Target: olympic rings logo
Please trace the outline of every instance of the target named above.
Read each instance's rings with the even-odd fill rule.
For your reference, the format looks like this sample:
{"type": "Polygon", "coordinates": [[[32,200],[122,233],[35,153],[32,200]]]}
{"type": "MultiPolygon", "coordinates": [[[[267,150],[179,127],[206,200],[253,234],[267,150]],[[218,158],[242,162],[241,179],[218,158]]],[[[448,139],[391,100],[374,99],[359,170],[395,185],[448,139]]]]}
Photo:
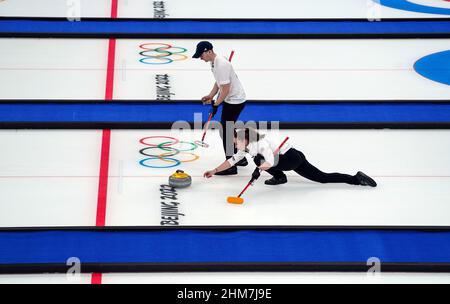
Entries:
{"type": "Polygon", "coordinates": [[[180,165],[181,163],[192,162],[200,158],[198,155],[191,152],[199,147],[193,142],[181,141],[175,138],[167,136],[148,136],[138,141],[145,146],[147,146],[139,151],[140,154],[147,157],[138,162],[140,165],[148,168],[171,168],[180,165]],[[177,155],[187,155],[188,158],[180,160],[173,157],[177,155]],[[159,139],[164,141],[157,144],[147,142],[153,139],[159,139]],[[167,163],[166,165],[158,165],[158,160],[167,163]],[[155,150],[159,152],[154,152],[155,150]]]}
{"type": "Polygon", "coordinates": [[[179,61],[186,60],[188,57],[182,53],[188,52],[186,48],[179,47],[175,47],[169,44],[161,43],[146,43],[139,46],[139,48],[143,50],[138,53],[144,57],[139,60],[141,63],[154,65],[169,64],[175,61],[179,61]]]}

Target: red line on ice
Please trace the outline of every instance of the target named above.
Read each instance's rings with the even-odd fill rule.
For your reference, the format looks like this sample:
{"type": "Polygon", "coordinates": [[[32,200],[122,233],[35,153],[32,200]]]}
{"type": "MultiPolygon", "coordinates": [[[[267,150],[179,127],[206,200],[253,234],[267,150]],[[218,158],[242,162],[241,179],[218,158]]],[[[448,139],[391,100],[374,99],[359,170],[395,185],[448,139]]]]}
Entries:
{"type": "MultiPolygon", "coordinates": [[[[111,130],[105,128],[102,132],[101,157],[100,162],[98,196],[97,205],[96,222],[96,226],[105,226],[106,215],[108,180],[109,168],[110,148],[111,130]]],[[[114,81],[115,57],[116,39],[109,39],[108,52],[108,58],[106,78],[105,101],[109,101],[113,99],[114,81]]],[[[111,18],[116,20],[118,9],[118,0],[111,0],[111,18]]],[[[92,273],[91,284],[102,284],[102,273],[92,273]]]]}

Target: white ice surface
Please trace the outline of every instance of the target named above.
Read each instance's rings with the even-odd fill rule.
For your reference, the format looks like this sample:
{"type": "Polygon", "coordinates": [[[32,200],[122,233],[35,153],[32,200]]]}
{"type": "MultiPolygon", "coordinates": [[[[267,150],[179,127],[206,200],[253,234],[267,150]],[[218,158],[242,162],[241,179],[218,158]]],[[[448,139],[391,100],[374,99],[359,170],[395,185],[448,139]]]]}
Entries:
{"type": "MultiPolygon", "coordinates": [[[[160,185],[168,183],[168,176],[178,169],[183,169],[193,177],[191,188],[177,190],[181,225],[420,225],[433,226],[450,225],[450,132],[444,130],[281,130],[280,137],[289,136],[293,146],[303,151],[310,162],[325,172],[337,172],[353,174],[360,170],[374,177],[378,184],[377,188],[335,184],[321,185],[288,172],[289,184],[272,187],[263,184],[268,175],[264,173],[259,181],[245,193],[243,206],[226,204],[226,196],[236,196],[247,182],[254,167],[252,163],[236,176],[216,177],[206,181],[201,175],[205,170],[215,168],[224,158],[218,134],[213,131],[206,135],[210,148],[198,148],[192,152],[200,156],[198,160],[167,169],[154,169],[141,166],[139,150],[144,147],[138,140],[148,136],[173,136],[186,141],[193,141],[201,137],[199,130],[194,133],[163,130],[113,130],[111,138],[106,226],[149,226],[160,225],[161,217],[160,185]]],[[[0,131],[0,141],[7,144],[0,152],[0,226],[94,226],[97,200],[101,131],[0,131]]],[[[177,158],[185,160],[193,155],[180,153],[177,158]]],[[[159,166],[169,163],[156,160],[153,164],[159,166]]]]}
{"type": "MultiPolygon", "coordinates": [[[[448,17],[448,15],[442,15],[412,12],[380,6],[377,1],[365,0],[342,0],[338,1],[330,0],[279,0],[275,3],[270,0],[248,0],[244,1],[236,0],[219,1],[197,0],[192,1],[178,0],[164,0],[166,18],[270,18],[277,19],[334,18],[338,19],[359,18],[431,18],[448,17]]],[[[78,1],[56,0],[44,0],[38,1],[20,0],[8,1],[0,1],[0,16],[45,17],[61,17],[66,18],[83,17],[94,17],[109,18],[111,14],[111,0],[84,0],[78,1]]],[[[153,0],[118,0],[118,18],[154,18],[153,0]]],[[[436,0],[408,0],[411,2],[427,6],[449,8],[449,5],[442,1],[436,0]]]]}
{"type": "MultiPolygon", "coordinates": [[[[421,58],[430,54],[450,49],[450,39],[422,40],[401,39],[397,40],[277,40],[275,44],[273,40],[211,40],[217,53],[228,58],[233,49],[235,53],[232,62],[238,76],[242,83],[248,99],[255,100],[303,100],[307,101],[326,100],[435,100],[450,99],[450,86],[429,80],[416,73],[413,67],[415,62],[421,58]]],[[[209,93],[214,82],[209,63],[190,58],[194,52],[198,40],[170,40],[158,39],[136,40],[118,40],[116,58],[115,99],[157,99],[155,78],[159,74],[168,74],[170,82],[170,90],[173,100],[196,100],[209,93]],[[145,43],[164,43],[187,49],[184,54],[189,58],[182,60],[179,55],[169,57],[176,60],[169,64],[150,65],[139,62],[142,57],[138,54],[143,50],[139,46],[145,43]]],[[[181,50],[174,48],[167,51],[179,52],[181,50]]]]}
{"type": "MultiPolygon", "coordinates": [[[[450,49],[450,39],[414,40],[409,39],[389,40],[374,39],[370,40],[276,40],[224,40],[212,40],[218,55],[227,57],[234,50],[233,65],[244,87],[249,100],[303,100],[307,101],[328,100],[450,100],[450,86],[426,79],[414,71],[413,64],[426,55],[450,49]]],[[[0,39],[0,99],[104,99],[105,93],[108,41],[92,39],[0,39]]],[[[125,39],[117,41],[115,62],[114,99],[137,99],[152,100],[157,99],[155,76],[159,74],[168,74],[172,100],[196,100],[209,93],[214,82],[209,64],[191,58],[198,40],[188,39],[176,40],[154,39],[139,40],[125,39]],[[144,43],[165,43],[186,49],[186,60],[178,60],[168,64],[150,65],[139,62],[141,58],[139,46],[144,43]]],[[[181,55],[171,55],[171,59],[182,59],[181,55]]],[[[182,49],[173,48],[169,51],[178,52],[182,49]]]]}
{"type": "Polygon", "coordinates": [[[0,16],[21,17],[60,17],[65,18],[88,17],[96,17],[109,18],[111,15],[111,0],[42,0],[38,1],[20,0],[11,1],[7,0],[0,2],[0,16]]]}
{"type": "MultiPolygon", "coordinates": [[[[152,273],[102,274],[102,284],[450,284],[450,274],[444,273],[382,273],[377,275],[362,273],[311,273],[287,272],[281,273],[277,272],[269,273],[260,272],[256,273],[235,272],[231,273],[152,273]]],[[[84,274],[78,277],[68,277],[64,274],[43,274],[41,275],[0,275],[0,284],[90,284],[92,275],[84,274]]]]}
{"type": "Polygon", "coordinates": [[[9,131],[1,130],[0,135],[1,147],[0,154],[0,226],[4,227],[13,226],[55,226],[80,225],[95,226],[101,138],[101,131],[42,131],[38,130],[30,131],[9,131]]]}
{"type": "Polygon", "coordinates": [[[106,74],[108,47],[108,40],[84,39],[14,39],[0,39],[0,99],[104,99],[105,95],[106,74]]]}

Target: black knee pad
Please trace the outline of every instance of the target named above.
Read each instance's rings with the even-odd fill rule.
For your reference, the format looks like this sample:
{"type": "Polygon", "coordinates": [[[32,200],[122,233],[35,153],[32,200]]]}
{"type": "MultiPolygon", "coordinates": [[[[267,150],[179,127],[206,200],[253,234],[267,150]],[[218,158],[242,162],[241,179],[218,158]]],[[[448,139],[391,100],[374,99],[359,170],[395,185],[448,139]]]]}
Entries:
{"type": "Polygon", "coordinates": [[[260,166],[264,161],[264,157],[262,155],[258,154],[258,155],[254,157],[254,163],[258,166],[260,166]]]}

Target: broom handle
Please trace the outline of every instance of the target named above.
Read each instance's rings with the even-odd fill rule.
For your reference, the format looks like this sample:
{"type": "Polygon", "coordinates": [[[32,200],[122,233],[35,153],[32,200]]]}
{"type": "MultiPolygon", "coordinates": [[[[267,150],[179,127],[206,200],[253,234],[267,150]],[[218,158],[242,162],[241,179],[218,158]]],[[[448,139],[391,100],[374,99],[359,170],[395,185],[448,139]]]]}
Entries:
{"type": "Polygon", "coordinates": [[[230,63],[234,55],[234,50],[232,50],[230,55],[229,58],[230,63]]]}
{"type": "Polygon", "coordinates": [[[203,142],[205,138],[207,130],[209,126],[209,124],[212,118],[212,112],[211,112],[208,119],[207,123],[205,125],[204,130],[201,141],[203,142]]]}
{"type": "Polygon", "coordinates": [[[287,141],[289,138],[290,137],[286,137],[280,145],[274,152],[274,155],[276,155],[282,147],[287,141]]]}
{"type": "MultiPolygon", "coordinates": [[[[274,155],[276,155],[282,147],[287,141],[289,138],[290,137],[286,137],[280,145],[274,152],[274,155]]],[[[250,181],[238,196],[239,197],[243,196],[242,195],[249,187],[253,182],[253,179],[250,180],[250,181]]]]}
{"type": "Polygon", "coordinates": [[[249,187],[252,183],[252,182],[251,180],[241,192],[238,196],[239,199],[242,195],[249,187]]]}

